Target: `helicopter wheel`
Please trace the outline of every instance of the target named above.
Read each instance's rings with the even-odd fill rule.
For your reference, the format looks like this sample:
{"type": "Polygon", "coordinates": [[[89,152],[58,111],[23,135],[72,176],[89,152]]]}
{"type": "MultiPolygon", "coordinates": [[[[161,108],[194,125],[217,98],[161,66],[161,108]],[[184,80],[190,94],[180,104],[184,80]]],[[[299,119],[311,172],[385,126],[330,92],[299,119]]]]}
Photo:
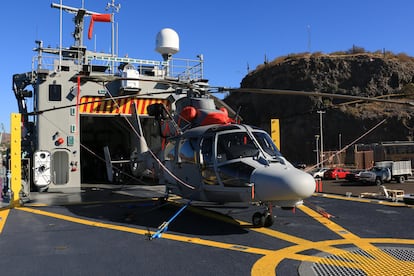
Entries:
{"type": "Polygon", "coordinates": [[[262,213],[258,212],[254,213],[254,214],[252,218],[252,222],[253,226],[258,227],[263,227],[265,223],[265,217],[262,213]]]}
{"type": "Polygon", "coordinates": [[[253,214],[252,220],[253,226],[258,227],[268,227],[272,226],[274,222],[274,218],[270,212],[265,212],[263,213],[257,212],[253,214]]]}

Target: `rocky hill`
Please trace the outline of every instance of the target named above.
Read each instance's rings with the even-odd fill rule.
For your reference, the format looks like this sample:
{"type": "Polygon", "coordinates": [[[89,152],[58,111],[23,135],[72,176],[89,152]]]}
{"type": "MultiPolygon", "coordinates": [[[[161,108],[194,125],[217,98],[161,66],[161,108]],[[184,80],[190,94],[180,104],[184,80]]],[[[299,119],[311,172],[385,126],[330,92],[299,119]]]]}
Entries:
{"type": "MultiPolygon", "coordinates": [[[[413,140],[414,122],[411,118],[414,114],[414,106],[378,103],[354,102],[350,103],[329,98],[322,99],[314,97],[269,95],[246,93],[234,93],[225,98],[225,102],[235,109],[240,108],[240,114],[246,123],[259,126],[270,132],[270,119],[275,118],[280,118],[281,138],[281,151],[289,160],[311,164],[316,162],[316,135],[320,133],[320,115],[316,112],[323,109],[323,123],[324,145],[325,150],[337,150],[341,146],[347,145],[362,135],[379,122],[385,118],[386,122],[361,140],[360,143],[372,143],[384,141],[400,141],[413,140]]],[[[271,62],[259,66],[242,80],[241,87],[246,88],[270,88],[292,90],[317,91],[329,93],[353,95],[370,97],[401,98],[414,101],[414,59],[404,54],[396,55],[385,53],[363,53],[345,54],[300,54],[281,57],[271,62]]]]}

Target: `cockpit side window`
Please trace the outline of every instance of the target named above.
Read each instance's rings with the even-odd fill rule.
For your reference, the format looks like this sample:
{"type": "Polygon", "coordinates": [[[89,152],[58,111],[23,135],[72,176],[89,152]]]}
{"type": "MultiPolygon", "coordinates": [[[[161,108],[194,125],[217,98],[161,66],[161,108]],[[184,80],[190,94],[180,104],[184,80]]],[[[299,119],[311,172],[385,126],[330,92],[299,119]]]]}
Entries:
{"type": "Polygon", "coordinates": [[[201,168],[201,173],[203,181],[204,184],[209,185],[219,185],[219,184],[216,173],[214,169],[213,146],[214,140],[212,136],[207,136],[203,138],[202,138],[200,147],[201,151],[200,161],[202,165],[200,168],[201,168]]]}
{"type": "Polygon", "coordinates": [[[253,134],[255,138],[258,142],[264,151],[268,154],[272,156],[276,156],[277,157],[282,156],[282,155],[273,142],[271,138],[266,132],[254,131],[253,134]]]}
{"type": "Polygon", "coordinates": [[[206,137],[202,139],[201,144],[201,151],[203,163],[206,165],[209,165],[213,163],[213,137],[206,137]]]}
{"type": "Polygon", "coordinates": [[[252,157],[257,155],[259,149],[253,141],[246,132],[233,132],[229,133],[218,135],[217,148],[217,159],[220,161],[248,157],[252,157]]]}
{"type": "Polygon", "coordinates": [[[171,140],[165,147],[164,154],[164,159],[167,160],[174,160],[175,158],[176,153],[175,152],[175,140],[171,140]]]}
{"type": "Polygon", "coordinates": [[[194,141],[191,139],[181,139],[179,143],[179,162],[190,163],[197,163],[196,158],[194,145],[194,141]]]}

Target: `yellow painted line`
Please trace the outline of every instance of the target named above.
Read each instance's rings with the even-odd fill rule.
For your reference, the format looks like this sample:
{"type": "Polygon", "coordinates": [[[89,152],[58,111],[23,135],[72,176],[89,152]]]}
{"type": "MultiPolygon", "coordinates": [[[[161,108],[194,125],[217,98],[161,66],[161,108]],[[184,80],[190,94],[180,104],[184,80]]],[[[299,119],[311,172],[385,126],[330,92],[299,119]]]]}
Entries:
{"type": "MultiPolygon", "coordinates": [[[[368,275],[396,275],[395,272],[399,275],[408,275],[414,271],[414,262],[404,261],[399,260],[390,255],[373,245],[373,243],[380,244],[410,244],[414,245],[414,240],[404,239],[394,239],[390,238],[384,239],[379,238],[367,239],[363,239],[355,235],[339,225],[311,209],[303,205],[298,208],[343,238],[339,240],[331,240],[316,242],[302,240],[301,244],[294,241],[296,240],[290,237],[289,241],[297,243],[296,245],[277,250],[259,259],[253,266],[251,271],[251,275],[275,275],[277,266],[285,259],[291,259],[343,267],[359,269],[363,271],[368,275]],[[310,249],[314,249],[341,257],[343,259],[329,259],[322,257],[305,255],[299,253],[310,249]],[[347,244],[354,245],[368,253],[372,257],[363,256],[363,255],[334,247],[334,245],[347,244]]],[[[251,229],[279,238],[284,237],[274,230],[257,228],[258,229],[251,229]]]]}
{"type": "Polygon", "coordinates": [[[24,204],[24,206],[29,207],[46,207],[50,206],[50,205],[43,203],[28,203],[24,204]]]}
{"type": "MultiPolygon", "coordinates": [[[[329,229],[358,247],[368,253],[373,257],[369,258],[362,256],[358,258],[358,262],[361,266],[360,268],[364,270],[368,275],[377,275],[377,268],[379,267],[382,269],[379,271],[388,271],[388,274],[383,275],[388,275],[392,271],[386,268],[397,266],[401,264],[402,261],[396,259],[382,250],[377,248],[376,246],[369,242],[352,233],[346,229],[332,221],[306,206],[303,205],[298,207],[301,210],[319,222],[324,225],[329,229]],[[370,268],[375,265],[375,270],[370,268]]],[[[414,262],[410,262],[406,265],[404,261],[404,266],[410,267],[414,272],[414,262]]],[[[352,260],[355,255],[354,253],[351,257],[352,260]]],[[[327,260],[323,261],[327,263],[327,260]]],[[[333,262],[330,259],[329,262],[333,262]]]]}
{"type": "Polygon", "coordinates": [[[317,212],[306,206],[302,205],[301,206],[297,207],[308,215],[322,224],[333,232],[347,240],[351,243],[357,245],[359,245],[360,248],[364,250],[377,250],[377,247],[368,242],[356,235],[352,233],[338,224],[327,218],[323,216],[317,212]]]}
{"type": "MultiPolygon", "coordinates": [[[[275,230],[267,228],[253,228],[251,224],[240,220],[233,220],[233,224],[236,222],[242,227],[251,227],[250,230],[296,244],[297,245],[271,252],[260,259],[252,268],[251,275],[274,275],[277,267],[279,263],[286,259],[292,259],[300,261],[304,261],[337,266],[344,266],[350,268],[359,269],[369,272],[368,275],[379,275],[377,270],[372,274],[370,266],[377,267],[376,263],[380,261],[389,264],[399,265],[394,258],[371,244],[372,242],[379,243],[400,243],[401,240],[395,239],[383,240],[375,239],[368,241],[361,239],[357,236],[351,233],[339,225],[334,223],[328,219],[323,217],[318,213],[308,208],[305,213],[316,219],[317,217],[323,225],[330,225],[327,227],[345,239],[340,240],[314,242],[302,238],[291,235],[275,230]],[[360,254],[335,247],[340,244],[356,244],[360,246],[364,243],[364,250],[370,253],[373,258],[364,256],[360,254]],[[341,256],[344,259],[332,261],[321,256],[312,256],[299,253],[310,249],[315,249],[333,255],[341,256]]],[[[414,244],[414,240],[401,241],[409,244],[414,244]]],[[[232,220],[224,217],[223,221],[231,222],[232,220]]],[[[200,211],[196,209],[198,213],[205,215],[205,211],[200,211]]],[[[219,215],[214,215],[208,214],[209,217],[219,217],[219,215]]],[[[384,267],[382,270],[387,271],[384,267]]]]}
{"type": "MultiPolygon", "coordinates": [[[[299,243],[296,245],[277,250],[263,257],[256,262],[252,268],[251,273],[253,275],[275,275],[276,268],[279,264],[281,262],[286,259],[292,259],[302,261],[321,262],[325,261],[323,257],[311,256],[297,253],[311,249],[314,249],[334,255],[338,255],[349,254],[352,260],[362,256],[348,251],[347,250],[334,247],[334,245],[346,244],[350,244],[350,240],[343,239],[339,240],[331,240],[315,242],[311,241],[303,240],[304,242],[299,243]]],[[[259,232],[266,233],[272,233],[267,231],[259,232]]],[[[340,263],[338,260],[338,266],[340,263]]]]}
{"type": "Polygon", "coordinates": [[[299,209],[309,216],[316,220],[325,226],[329,229],[345,239],[350,240],[360,239],[358,237],[347,230],[341,226],[335,223],[331,220],[323,216],[319,213],[308,207],[303,205],[298,206],[298,210],[299,209]]]}
{"type": "Polygon", "coordinates": [[[0,210],[0,234],[1,234],[6,223],[7,218],[9,214],[10,209],[4,209],[0,210]]]}
{"type": "MultiPolygon", "coordinates": [[[[267,228],[251,228],[251,230],[295,244],[295,245],[278,250],[270,250],[235,244],[225,243],[173,234],[165,233],[161,236],[166,239],[200,245],[260,255],[263,255],[253,266],[251,270],[251,275],[275,275],[277,266],[284,260],[289,259],[312,262],[322,264],[359,269],[365,272],[368,276],[375,275],[392,275],[394,271],[398,271],[399,275],[406,275],[414,270],[414,262],[399,261],[372,244],[405,244],[414,245],[414,240],[404,239],[382,238],[363,239],[350,232],[346,229],[311,209],[305,206],[299,207],[303,212],[316,220],[344,239],[336,240],[328,240],[315,242],[274,230],[267,228]],[[342,259],[329,259],[319,256],[304,255],[300,253],[309,249],[313,249],[342,257],[342,259]],[[352,244],[367,252],[373,257],[363,256],[334,246],[352,244]]],[[[51,217],[85,225],[142,235],[152,234],[146,230],[111,224],[88,220],[25,207],[19,207],[15,209],[32,213],[51,217]]],[[[241,227],[251,226],[252,225],[242,221],[237,221],[241,227]]]]}
{"type": "Polygon", "coordinates": [[[106,204],[125,203],[131,203],[138,202],[155,201],[159,199],[157,198],[144,198],[142,199],[128,199],[112,200],[104,201],[106,200],[101,201],[97,201],[79,202],[75,202],[57,203],[51,204],[32,202],[34,203],[25,203],[24,206],[29,207],[39,207],[60,206],[67,206],[88,205],[106,204]]]}
{"type": "MultiPolygon", "coordinates": [[[[306,255],[299,253],[308,250],[313,249],[326,252],[336,247],[333,246],[350,244],[350,241],[343,239],[337,240],[330,240],[315,242],[310,242],[306,244],[300,244],[274,251],[271,253],[260,258],[253,266],[251,270],[251,275],[275,275],[277,266],[284,260],[291,259],[301,261],[305,261],[323,264],[327,264],[327,259],[323,257],[306,255]]],[[[386,275],[411,275],[409,271],[414,271],[413,262],[402,261],[394,259],[388,255],[384,258],[373,257],[371,258],[363,256],[357,253],[350,252],[342,249],[337,248],[338,252],[330,252],[345,259],[341,260],[331,260],[330,265],[337,266],[360,269],[367,273],[367,275],[384,275],[376,271],[371,270],[381,268],[386,275]],[[392,272],[392,267],[398,266],[395,271],[401,272],[396,274],[392,272]]],[[[410,239],[374,238],[373,238],[371,239],[364,239],[365,242],[381,244],[399,244],[414,245],[414,240],[410,239]]],[[[368,253],[374,256],[373,252],[369,250],[368,253]]],[[[382,251],[376,248],[373,250],[382,251]]]]}
{"type": "MultiPolygon", "coordinates": [[[[119,231],[131,233],[145,236],[154,233],[150,233],[146,230],[118,225],[111,224],[88,220],[50,212],[24,207],[19,207],[15,209],[35,214],[46,216],[71,222],[90,226],[97,227],[119,231]]],[[[236,251],[249,253],[254,254],[265,255],[269,254],[274,251],[269,250],[251,247],[242,245],[225,243],[191,237],[172,234],[164,233],[161,238],[177,241],[201,245],[206,246],[219,248],[236,251]]]]}
{"type": "MultiPolygon", "coordinates": [[[[293,243],[297,245],[275,251],[263,257],[256,262],[252,268],[251,273],[253,275],[275,275],[276,267],[286,258],[302,261],[315,262],[322,262],[326,259],[322,257],[299,254],[297,253],[300,252],[311,249],[316,249],[320,251],[335,255],[342,255],[347,254],[352,260],[362,256],[348,251],[347,250],[334,247],[333,245],[342,244],[348,244],[351,242],[346,239],[333,242],[329,241],[314,242],[268,228],[252,228],[251,230],[293,243]]],[[[338,261],[338,265],[344,265],[353,266],[348,262],[344,262],[338,261]]],[[[343,228],[337,227],[336,231],[342,232],[343,228]]],[[[322,217],[319,213],[313,214],[322,217]]],[[[244,224],[240,220],[239,224],[244,224]]]]}
{"type": "MultiPolygon", "coordinates": [[[[262,227],[255,227],[251,224],[247,222],[239,220],[232,219],[226,216],[219,213],[215,214],[214,212],[190,206],[188,209],[195,213],[211,218],[220,220],[227,223],[236,224],[244,228],[248,228],[249,230],[288,242],[295,244],[308,245],[308,248],[313,248],[315,243],[315,242],[292,235],[268,228],[262,227]]],[[[332,254],[337,254],[344,253],[348,252],[348,251],[330,246],[319,246],[319,250],[332,254]]]]}
{"type": "Polygon", "coordinates": [[[395,207],[414,207],[414,206],[408,205],[404,203],[400,202],[393,202],[384,200],[376,199],[365,198],[355,197],[349,197],[331,194],[314,193],[313,195],[316,196],[328,198],[333,199],[344,200],[358,202],[365,203],[378,204],[395,207]]]}
{"type": "MultiPolygon", "coordinates": [[[[315,242],[301,238],[291,235],[275,230],[268,228],[251,228],[250,230],[276,238],[293,243],[299,245],[304,246],[308,249],[318,247],[317,249],[324,252],[337,255],[340,254],[349,253],[346,250],[334,247],[329,244],[329,240],[321,242],[315,242]]],[[[347,240],[341,240],[346,244],[350,242],[347,240]]],[[[304,255],[306,259],[308,256],[304,255]]],[[[240,224],[244,223],[240,221],[240,224]]]]}
{"type": "MultiPolygon", "coordinates": [[[[275,230],[268,228],[263,227],[259,228],[255,228],[253,227],[249,230],[257,232],[276,238],[289,242],[296,244],[301,244],[310,243],[311,241],[301,238],[291,235],[275,230]]],[[[241,226],[243,226],[252,225],[242,221],[238,221],[241,226]]]]}
{"type": "Polygon", "coordinates": [[[277,266],[285,259],[293,259],[303,261],[310,261],[315,262],[322,261],[322,257],[309,256],[297,253],[300,252],[311,249],[320,249],[324,247],[317,242],[309,242],[305,244],[300,244],[293,246],[274,251],[270,254],[266,255],[258,260],[253,266],[251,270],[251,276],[266,275],[275,275],[277,266]]]}
{"type": "MultiPolygon", "coordinates": [[[[229,223],[237,224],[244,228],[249,228],[249,230],[263,234],[272,237],[303,246],[305,249],[301,250],[301,251],[318,247],[318,250],[331,254],[342,254],[349,253],[348,251],[318,242],[317,245],[315,242],[298,237],[275,230],[268,228],[262,227],[256,228],[251,224],[244,221],[231,219],[226,216],[222,215],[206,210],[193,207],[190,206],[189,209],[193,212],[205,216],[229,223]]],[[[314,257],[306,255],[299,255],[292,255],[292,259],[298,258],[303,261],[308,261],[311,259],[318,260],[322,257],[314,257]]],[[[342,239],[341,241],[334,243],[336,244],[341,243],[342,239]]],[[[273,255],[274,250],[269,253],[273,255]]],[[[346,240],[344,243],[348,243],[346,240]]]]}

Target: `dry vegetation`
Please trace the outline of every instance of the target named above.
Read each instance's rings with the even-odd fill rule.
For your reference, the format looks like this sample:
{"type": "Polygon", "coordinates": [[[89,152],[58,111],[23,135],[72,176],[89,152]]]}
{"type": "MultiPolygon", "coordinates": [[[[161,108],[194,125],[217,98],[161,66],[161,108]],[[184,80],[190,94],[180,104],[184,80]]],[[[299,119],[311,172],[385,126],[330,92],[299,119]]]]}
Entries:
{"type": "Polygon", "coordinates": [[[268,65],[276,65],[284,62],[290,59],[295,58],[314,58],[326,56],[326,57],[343,56],[367,55],[371,55],[374,57],[380,57],[386,59],[394,59],[403,62],[414,62],[414,57],[409,56],[405,53],[394,53],[390,51],[379,50],[372,52],[366,50],[362,47],[357,46],[353,46],[352,48],[346,51],[337,51],[330,53],[326,54],[320,51],[311,53],[310,52],[298,53],[293,53],[283,56],[278,57],[273,60],[269,62],[266,62],[257,66],[256,70],[260,70],[264,69],[268,65]]]}

